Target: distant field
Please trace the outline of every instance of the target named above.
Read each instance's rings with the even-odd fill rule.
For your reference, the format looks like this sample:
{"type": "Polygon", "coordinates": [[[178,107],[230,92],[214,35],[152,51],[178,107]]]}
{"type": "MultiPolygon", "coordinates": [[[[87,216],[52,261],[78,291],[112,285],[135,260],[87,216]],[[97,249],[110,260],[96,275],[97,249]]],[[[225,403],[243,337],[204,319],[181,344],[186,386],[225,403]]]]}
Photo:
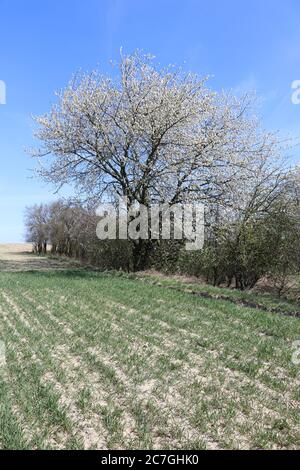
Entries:
{"type": "Polygon", "coordinates": [[[59,260],[50,259],[44,256],[38,256],[32,253],[32,244],[0,244],[0,272],[13,272],[36,271],[46,271],[56,269],[61,270],[76,264],[76,263],[69,261],[68,263],[64,258],[63,263],[59,260]]]}
{"type": "MultiPolygon", "coordinates": [[[[0,365],[0,448],[7,449],[148,448],[165,449],[282,448],[291,449],[300,447],[300,367],[292,364],[293,342],[300,339],[300,320],[238,306],[224,301],[198,298],[192,295],[116,274],[99,274],[69,268],[67,264],[41,259],[40,269],[28,270],[29,255],[16,254],[11,261],[6,254],[11,251],[2,247],[2,258],[0,262],[0,338],[6,347],[6,364],[0,365]],[[9,262],[17,265],[19,269],[8,271],[9,262]],[[1,273],[1,262],[6,271],[1,273]]],[[[30,268],[38,261],[34,256],[30,268]]]]}

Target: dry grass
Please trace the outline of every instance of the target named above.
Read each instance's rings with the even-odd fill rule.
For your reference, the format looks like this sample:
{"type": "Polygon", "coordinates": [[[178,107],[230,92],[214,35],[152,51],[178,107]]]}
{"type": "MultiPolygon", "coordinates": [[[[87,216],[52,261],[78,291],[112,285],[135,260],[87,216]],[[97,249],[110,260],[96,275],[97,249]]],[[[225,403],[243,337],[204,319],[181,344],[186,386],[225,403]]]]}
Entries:
{"type": "Polygon", "coordinates": [[[75,263],[67,260],[55,260],[43,255],[38,256],[32,253],[32,244],[0,244],[0,272],[9,272],[40,271],[59,270],[69,268],[75,265],[75,263]]]}

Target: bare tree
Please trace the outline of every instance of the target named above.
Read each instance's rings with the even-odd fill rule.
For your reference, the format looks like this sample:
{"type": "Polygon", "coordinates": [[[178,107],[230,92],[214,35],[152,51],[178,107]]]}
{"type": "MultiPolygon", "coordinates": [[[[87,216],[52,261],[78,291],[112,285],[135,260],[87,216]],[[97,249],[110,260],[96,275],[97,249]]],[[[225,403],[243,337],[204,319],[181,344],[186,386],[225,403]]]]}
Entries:
{"type": "Polygon", "coordinates": [[[49,225],[49,207],[43,203],[39,205],[35,205],[31,207],[26,208],[25,216],[26,236],[26,241],[33,244],[34,250],[39,254],[47,252],[47,245],[50,236],[49,233],[50,226],[49,225]]]}

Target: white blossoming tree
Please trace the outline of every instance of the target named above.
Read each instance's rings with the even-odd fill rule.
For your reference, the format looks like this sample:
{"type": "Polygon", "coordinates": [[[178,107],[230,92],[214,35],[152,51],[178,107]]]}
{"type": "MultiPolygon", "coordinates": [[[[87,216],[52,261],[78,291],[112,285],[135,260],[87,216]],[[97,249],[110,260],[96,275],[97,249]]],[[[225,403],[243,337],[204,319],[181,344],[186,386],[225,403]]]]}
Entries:
{"type": "MultiPolygon", "coordinates": [[[[97,71],[75,76],[67,88],[58,95],[58,104],[53,107],[49,114],[35,118],[39,126],[37,136],[43,147],[33,152],[40,162],[39,172],[43,179],[59,186],[69,182],[89,197],[99,198],[113,194],[127,197],[130,204],[137,201],[142,204],[157,202],[179,203],[193,200],[210,201],[214,204],[222,205],[235,202],[238,187],[240,201],[251,193],[251,180],[258,182],[260,172],[270,167],[270,162],[278,152],[277,140],[271,135],[260,131],[257,121],[249,117],[252,101],[248,96],[238,99],[229,94],[212,92],[207,86],[207,79],[201,79],[172,66],[162,69],[156,67],[152,57],[137,52],[129,56],[121,56],[117,74],[110,78],[97,71]]],[[[275,167],[271,163],[272,178],[276,182],[275,167]]],[[[138,251],[142,246],[137,241],[138,251]]],[[[247,199],[242,204],[247,205],[247,199]]]]}

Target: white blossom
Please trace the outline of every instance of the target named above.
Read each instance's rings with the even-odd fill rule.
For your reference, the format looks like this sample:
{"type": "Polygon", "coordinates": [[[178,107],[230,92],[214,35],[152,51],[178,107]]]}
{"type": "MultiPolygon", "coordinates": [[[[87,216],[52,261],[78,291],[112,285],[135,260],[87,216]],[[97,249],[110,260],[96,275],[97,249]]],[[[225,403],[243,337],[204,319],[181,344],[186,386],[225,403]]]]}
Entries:
{"type": "Polygon", "coordinates": [[[107,196],[112,193],[127,197],[130,202],[137,201],[143,204],[158,202],[176,203],[197,200],[207,200],[214,204],[226,205],[231,209],[246,208],[252,200],[259,190],[261,197],[260,204],[264,204],[263,200],[279,181],[281,164],[278,140],[275,135],[261,131],[257,120],[251,116],[252,98],[247,95],[239,99],[228,93],[216,93],[207,87],[207,78],[200,78],[172,66],[162,69],[156,68],[152,57],[137,53],[127,56],[121,55],[118,78],[112,79],[97,71],[87,74],[77,74],[65,90],[58,94],[58,104],[52,107],[51,113],[36,118],[39,128],[36,135],[43,145],[34,155],[40,160],[39,174],[46,180],[59,186],[65,183],[72,183],[77,189],[92,197],[107,196]]]}

